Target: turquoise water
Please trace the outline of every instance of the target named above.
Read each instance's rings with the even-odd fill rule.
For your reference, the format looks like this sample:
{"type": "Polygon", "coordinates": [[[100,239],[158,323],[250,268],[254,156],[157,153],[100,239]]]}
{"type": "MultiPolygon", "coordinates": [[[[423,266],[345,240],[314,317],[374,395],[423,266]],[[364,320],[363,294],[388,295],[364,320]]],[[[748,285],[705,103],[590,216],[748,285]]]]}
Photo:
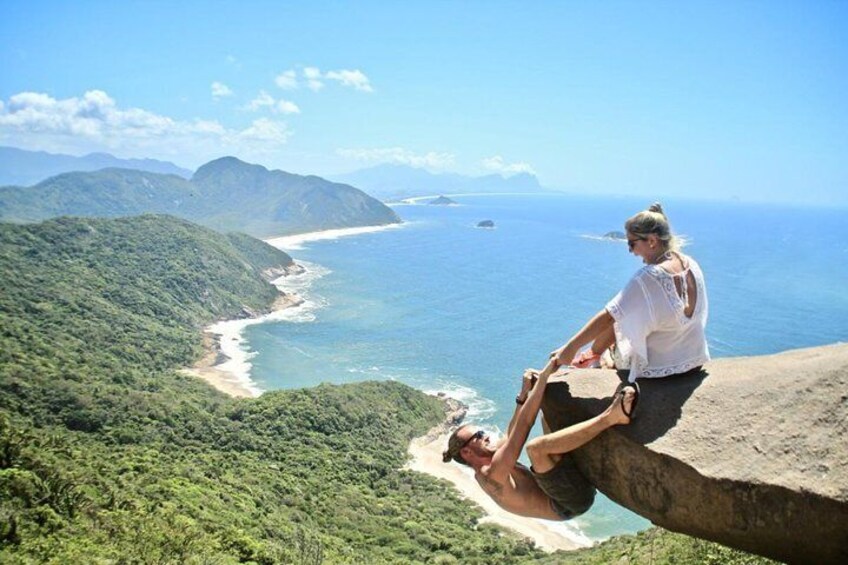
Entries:
{"type": "MultiPolygon", "coordinates": [[[[310,262],[314,271],[302,291],[310,302],[294,321],[248,326],[244,335],[255,354],[251,376],[265,390],[375,379],[396,379],[428,391],[444,390],[471,404],[470,419],[504,430],[524,367],[542,366],[550,350],[560,345],[619,290],[642,264],[620,243],[592,238],[622,228],[623,220],[646,205],[644,201],[545,196],[478,196],[454,198],[460,206],[396,206],[406,224],[398,229],[306,244],[304,249],[291,251],[296,260],[310,262]],[[493,219],[497,227],[489,231],[473,227],[482,219],[493,219]]],[[[848,212],[844,210],[791,209],[733,204],[669,201],[664,204],[676,230],[691,241],[686,251],[698,259],[706,275],[710,301],[708,339],[713,357],[764,354],[795,348],[848,340],[848,212]]],[[[642,529],[649,523],[604,498],[573,524],[592,540],[642,529]]]]}

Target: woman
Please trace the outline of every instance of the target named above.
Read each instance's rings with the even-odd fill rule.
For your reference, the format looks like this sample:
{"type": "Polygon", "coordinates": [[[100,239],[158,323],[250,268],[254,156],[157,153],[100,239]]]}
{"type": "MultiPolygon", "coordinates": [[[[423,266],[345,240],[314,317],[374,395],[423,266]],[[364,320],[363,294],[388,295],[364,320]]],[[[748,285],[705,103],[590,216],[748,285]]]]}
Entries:
{"type": "Polygon", "coordinates": [[[698,370],[710,358],[704,332],[708,313],[708,302],[703,273],[695,260],[681,253],[679,239],[672,234],[668,220],[658,202],[647,210],[634,215],[625,224],[629,250],[646,264],[613,299],[564,345],[550,354],[559,366],[571,360],[574,366],[588,366],[611,346],[615,345],[613,358],[617,369],[630,369],[629,381],[634,383],[637,378],[662,377],[698,370]],[[579,349],[593,341],[592,349],[575,358],[579,349]]]}

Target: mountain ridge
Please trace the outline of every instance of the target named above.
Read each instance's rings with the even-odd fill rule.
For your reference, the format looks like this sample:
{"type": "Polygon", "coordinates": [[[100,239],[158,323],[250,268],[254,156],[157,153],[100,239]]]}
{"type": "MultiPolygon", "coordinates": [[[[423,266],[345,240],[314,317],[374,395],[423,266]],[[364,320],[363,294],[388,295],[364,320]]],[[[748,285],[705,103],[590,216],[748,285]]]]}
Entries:
{"type": "Polygon", "coordinates": [[[0,186],[14,185],[19,186],[27,186],[36,184],[56,175],[69,172],[89,172],[106,168],[124,168],[164,174],[174,174],[186,179],[193,175],[191,171],[170,162],[147,158],[135,158],[123,159],[107,153],[97,152],[79,156],[41,151],[31,151],[14,147],[0,146],[0,186]]]}
{"type": "Polygon", "coordinates": [[[465,176],[457,173],[432,173],[424,169],[395,164],[382,164],[340,175],[329,175],[332,180],[348,183],[361,188],[376,197],[386,200],[391,200],[436,194],[461,193],[557,192],[541,185],[534,174],[523,172],[506,177],[497,173],[476,177],[465,176]]]}
{"type": "Polygon", "coordinates": [[[149,213],[170,213],[221,231],[241,231],[257,237],[270,237],[319,230],[399,223],[400,219],[394,211],[362,191],[349,185],[331,182],[315,175],[303,176],[244,162],[234,157],[222,157],[200,167],[190,179],[130,169],[106,169],[90,172],[69,172],[52,177],[31,187],[0,187],[0,221],[33,222],[65,215],[111,217],[149,213]]]}

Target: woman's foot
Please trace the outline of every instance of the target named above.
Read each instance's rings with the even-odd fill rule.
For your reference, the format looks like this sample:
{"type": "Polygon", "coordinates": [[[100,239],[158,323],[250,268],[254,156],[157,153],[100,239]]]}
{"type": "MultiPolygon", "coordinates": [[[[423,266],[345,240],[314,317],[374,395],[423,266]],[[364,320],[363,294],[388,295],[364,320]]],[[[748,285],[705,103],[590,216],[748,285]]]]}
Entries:
{"type": "Polygon", "coordinates": [[[572,360],[571,365],[577,368],[600,368],[601,355],[594,353],[591,349],[587,349],[579,354],[572,360]]]}

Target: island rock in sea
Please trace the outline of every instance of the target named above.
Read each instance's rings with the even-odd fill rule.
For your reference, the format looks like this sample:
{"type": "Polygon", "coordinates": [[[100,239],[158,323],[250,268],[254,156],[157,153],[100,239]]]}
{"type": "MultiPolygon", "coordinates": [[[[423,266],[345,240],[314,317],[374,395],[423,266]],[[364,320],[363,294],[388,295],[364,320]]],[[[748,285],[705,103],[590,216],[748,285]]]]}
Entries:
{"type": "Polygon", "coordinates": [[[496,226],[492,220],[483,220],[479,222],[478,223],[476,227],[481,228],[485,228],[492,229],[496,226]]]}
{"type": "Polygon", "coordinates": [[[604,234],[603,238],[613,240],[625,240],[626,236],[623,232],[619,231],[611,231],[604,234]]]}
{"type": "MultiPolygon", "coordinates": [[[[722,359],[710,362],[700,374],[656,379],[640,379],[641,395],[635,419],[630,425],[613,427],[573,453],[579,468],[599,490],[618,503],[651,520],[656,525],[790,563],[848,563],[848,427],[848,344],[838,344],[765,356],[722,359]]],[[[544,416],[551,429],[558,430],[603,412],[624,375],[608,369],[573,370],[565,379],[550,382],[543,405],[544,416]]]]}
{"type": "Polygon", "coordinates": [[[442,206],[450,205],[454,205],[458,203],[447,197],[442,195],[435,199],[431,200],[428,204],[431,205],[444,205],[442,206]]]}

